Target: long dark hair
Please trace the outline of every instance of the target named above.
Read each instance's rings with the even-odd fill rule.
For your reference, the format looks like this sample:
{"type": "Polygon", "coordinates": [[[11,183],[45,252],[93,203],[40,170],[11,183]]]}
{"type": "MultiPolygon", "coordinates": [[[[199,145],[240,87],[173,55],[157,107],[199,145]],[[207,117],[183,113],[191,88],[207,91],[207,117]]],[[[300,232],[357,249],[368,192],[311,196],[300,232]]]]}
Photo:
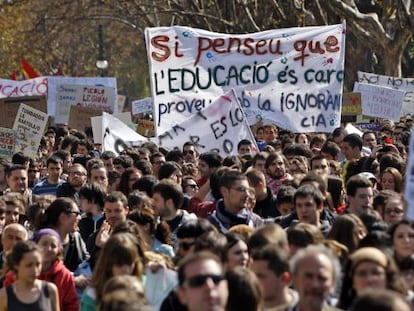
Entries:
{"type": "Polygon", "coordinates": [[[69,214],[72,210],[72,206],[76,204],[73,200],[67,197],[60,197],[53,201],[50,206],[45,209],[43,213],[39,213],[35,222],[35,229],[38,230],[45,228],[57,228],[59,224],[58,225],[59,220],[59,216],[63,213],[69,214]]]}

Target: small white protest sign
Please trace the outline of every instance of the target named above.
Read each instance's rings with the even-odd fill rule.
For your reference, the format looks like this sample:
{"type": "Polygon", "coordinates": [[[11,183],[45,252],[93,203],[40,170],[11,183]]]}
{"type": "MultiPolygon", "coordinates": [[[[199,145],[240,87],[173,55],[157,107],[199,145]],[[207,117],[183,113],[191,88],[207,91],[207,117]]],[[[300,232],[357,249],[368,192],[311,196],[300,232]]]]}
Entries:
{"type": "Polygon", "coordinates": [[[358,78],[359,82],[363,83],[376,85],[388,87],[405,91],[405,96],[402,109],[402,114],[414,114],[414,78],[404,78],[388,76],[381,75],[359,71],[358,72],[358,78]]]}
{"type": "MultiPolygon", "coordinates": [[[[116,78],[110,77],[67,77],[55,76],[47,77],[47,96],[48,100],[47,104],[48,114],[55,117],[56,109],[56,97],[58,86],[64,84],[73,85],[77,85],[102,86],[115,88],[117,94],[117,83],[116,78]]],[[[114,112],[118,112],[117,110],[114,112]]]]}
{"type": "Polygon", "coordinates": [[[130,128],[124,123],[120,120],[113,116],[104,112],[102,116],[102,147],[103,151],[112,151],[118,154],[123,150],[130,146],[136,146],[148,140],[146,137],[140,135],[134,131],[130,128]]]}
{"type": "Polygon", "coordinates": [[[20,105],[13,127],[16,133],[16,137],[15,152],[22,152],[27,156],[34,158],[37,156],[38,147],[48,120],[48,115],[41,111],[24,104],[20,104],[20,105]]]}
{"type": "Polygon", "coordinates": [[[14,153],[16,135],[14,130],[8,128],[0,127],[0,157],[4,158],[11,159],[14,153]]]}
{"type": "Polygon", "coordinates": [[[141,113],[152,113],[153,111],[153,102],[152,98],[148,97],[143,99],[132,101],[132,114],[135,115],[141,113]]]}
{"type": "Polygon", "coordinates": [[[392,88],[360,83],[354,83],[354,92],[358,92],[361,93],[362,110],[362,114],[368,116],[377,117],[387,119],[398,122],[400,119],[405,92],[400,90],[392,89],[392,88]]]}
{"type": "Polygon", "coordinates": [[[256,151],[258,150],[254,137],[247,122],[245,115],[239,103],[234,90],[230,91],[219,97],[210,105],[205,109],[199,112],[180,124],[174,126],[169,130],[151,139],[160,146],[166,147],[171,149],[175,147],[181,148],[185,142],[190,141],[196,144],[199,152],[207,152],[213,150],[217,151],[223,156],[234,155],[238,155],[237,145],[240,140],[247,139],[251,141],[255,146],[256,151]]]}
{"type": "Polygon", "coordinates": [[[104,111],[111,113],[117,111],[116,92],[115,88],[100,86],[76,85],[69,85],[63,84],[57,86],[56,101],[56,109],[55,122],[59,124],[67,124],[69,119],[70,111],[70,107],[75,105],[86,108],[91,108],[104,111]]]}

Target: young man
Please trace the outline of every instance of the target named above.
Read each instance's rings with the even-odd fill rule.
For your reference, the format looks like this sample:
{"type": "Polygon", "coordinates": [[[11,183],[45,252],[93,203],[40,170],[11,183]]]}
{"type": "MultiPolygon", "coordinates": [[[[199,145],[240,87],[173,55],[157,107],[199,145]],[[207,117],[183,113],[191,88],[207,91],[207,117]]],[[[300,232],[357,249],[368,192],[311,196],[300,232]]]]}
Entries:
{"type": "Polygon", "coordinates": [[[264,295],[264,311],[277,310],[283,310],[293,306],[298,302],[298,293],[289,288],[291,277],[289,270],[289,263],[288,252],[274,245],[270,244],[262,248],[257,248],[252,252],[251,257],[253,260],[250,268],[256,275],[261,283],[264,295]]]}
{"type": "Polygon", "coordinates": [[[79,191],[85,184],[87,180],[87,172],[85,168],[79,163],[74,163],[70,168],[68,172],[68,177],[67,181],[59,186],[56,193],[57,197],[67,197],[72,198],[80,207],[80,202],[79,191]]]}
{"type": "Polygon", "coordinates": [[[216,209],[207,219],[222,233],[226,233],[233,225],[244,224],[254,228],[263,224],[262,218],[248,209],[248,191],[250,191],[250,186],[246,176],[237,171],[230,171],[222,176],[219,182],[219,187],[222,199],[217,202],[216,209]]]}
{"type": "Polygon", "coordinates": [[[58,157],[53,156],[48,158],[46,163],[47,167],[47,178],[35,185],[33,189],[33,193],[37,195],[43,195],[47,194],[52,195],[57,195],[57,188],[64,182],[59,178],[63,172],[63,164],[62,160],[58,157]]]}
{"type": "Polygon", "coordinates": [[[285,183],[293,180],[293,178],[288,172],[288,160],[283,155],[276,153],[271,153],[267,158],[265,163],[265,167],[267,176],[267,185],[272,189],[273,193],[277,194],[281,185],[285,183]]]}
{"type": "Polygon", "coordinates": [[[190,142],[186,142],[183,146],[183,151],[184,161],[188,163],[194,163],[196,166],[198,163],[198,159],[200,154],[198,150],[197,151],[197,147],[194,143],[190,142]]]}
{"type": "Polygon", "coordinates": [[[81,220],[78,223],[79,231],[83,239],[86,241],[90,234],[99,229],[102,224],[104,220],[103,210],[105,195],[106,197],[106,189],[102,185],[95,183],[91,184],[87,184],[81,188],[79,192],[81,205],[80,206],[83,212],[81,220]]]}
{"type": "Polygon", "coordinates": [[[175,181],[165,179],[160,182],[154,186],[152,200],[153,198],[153,206],[156,212],[159,216],[161,220],[165,220],[168,224],[172,233],[172,238],[175,245],[177,241],[176,233],[178,228],[188,220],[197,218],[195,214],[189,214],[186,210],[181,209],[184,199],[184,195],[180,186],[175,181]]]}
{"type": "Polygon", "coordinates": [[[238,154],[241,156],[247,154],[252,154],[253,150],[253,144],[250,140],[246,139],[241,139],[243,140],[240,140],[237,146],[238,154]]]}
{"type": "Polygon", "coordinates": [[[228,295],[228,287],[224,275],[224,270],[218,257],[208,252],[199,252],[184,258],[179,264],[178,273],[179,285],[178,292],[178,296],[182,304],[186,305],[188,311],[225,311],[228,295]]]}
{"type": "Polygon", "coordinates": [[[106,188],[108,187],[108,180],[107,171],[103,163],[104,162],[100,163],[96,163],[92,165],[92,166],[88,168],[88,183],[98,183],[102,185],[106,188]]]}
{"type": "Polygon", "coordinates": [[[352,213],[358,216],[362,215],[361,214],[369,212],[373,207],[373,189],[371,181],[368,179],[359,175],[351,176],[346,185],[346,192],[348,201],[348,205],[344,212],[345,213],[352,213]]]}
{"type": "Polygon", "coordinates": [[[249,185],[255,189],[255,193],[256,203],[253,211],[264,219],[269,218],[274,218],[281,215],[278,210],[276,202],[276,197],[266,183],[266,178],[263,172],[253,169],[246,173],[248,179],[249,185]]]}

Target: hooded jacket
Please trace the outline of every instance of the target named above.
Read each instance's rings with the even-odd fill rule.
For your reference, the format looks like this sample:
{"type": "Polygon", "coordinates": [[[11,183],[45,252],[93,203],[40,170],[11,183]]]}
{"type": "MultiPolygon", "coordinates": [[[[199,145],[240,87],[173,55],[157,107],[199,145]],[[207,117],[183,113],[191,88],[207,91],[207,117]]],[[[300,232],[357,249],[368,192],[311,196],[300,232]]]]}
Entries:
{"type": "Polygon", "coordinates": [[[66,267],[61,260],[56,260],[48,271],[42,271],[39,277],[39,279],[51,282],[57,286],[58,290],[60,305],[60,309],[63,311],[79,311],[79,302],[76,290],[74,278],[72,274],[66,267]]]}

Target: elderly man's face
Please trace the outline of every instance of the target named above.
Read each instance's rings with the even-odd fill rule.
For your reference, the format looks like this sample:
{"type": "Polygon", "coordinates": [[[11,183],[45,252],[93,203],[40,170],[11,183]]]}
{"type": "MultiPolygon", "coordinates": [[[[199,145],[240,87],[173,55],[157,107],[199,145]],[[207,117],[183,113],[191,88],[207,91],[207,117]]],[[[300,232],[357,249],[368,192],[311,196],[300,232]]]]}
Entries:
{"type": "Polygon", "coordinates": [[[293,281],[294,287],[297,291],[299,295],[299,301],[300,305],[305,305],[310,307],[310,309],[316,309],[323,305],[324,302],[330,292],[334,287],[334,268],[330,259],[323,254],[311,254],[302,259],[298,264],[297,269],[292,279],[293,281]]]}

